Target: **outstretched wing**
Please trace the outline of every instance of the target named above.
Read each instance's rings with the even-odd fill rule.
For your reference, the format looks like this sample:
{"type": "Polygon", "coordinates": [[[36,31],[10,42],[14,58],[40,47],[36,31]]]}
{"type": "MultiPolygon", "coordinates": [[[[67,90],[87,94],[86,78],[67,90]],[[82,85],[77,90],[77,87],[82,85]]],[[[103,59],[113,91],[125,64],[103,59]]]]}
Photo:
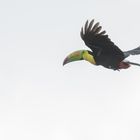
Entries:
{"type": "Polygon", "coordinates": [[[103,52],[111,54],[111,53],[115,55],[119,55],[119,58],[121,55],[123,60],[123,52],[107,37],[109,36],[105,34],[106,32],[104,31],[100,32],[102,28],[103,27],[99,26],[99,22],[97,22],[93,27],[94,20],[92,20],[89,24],[88,19],[86,23],[85,22],[85,27],[83,28],[82,26],[81,31],[81,37],[85,43],[93,52],[96,51],[96,52],[99,51],[103,51],[103,52]]]}

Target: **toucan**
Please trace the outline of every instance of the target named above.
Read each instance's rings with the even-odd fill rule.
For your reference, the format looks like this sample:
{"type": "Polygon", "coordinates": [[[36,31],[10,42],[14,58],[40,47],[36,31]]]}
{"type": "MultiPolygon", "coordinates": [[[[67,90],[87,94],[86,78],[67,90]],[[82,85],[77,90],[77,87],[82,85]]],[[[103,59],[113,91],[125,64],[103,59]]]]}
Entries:
{"type": "Polygon", "coordinates": [[[64,59],[63,64],[64,65],[70,62],[82,60],[85,60],[97,66],[100,65],[106,68],[114,70],[126,69],[130,67],[131,64],[134,65],[140,66],[140,64],[131,62],[124,59],[131,55],[135,55],[140,54],[140,46],[134,49],[128,51],[124,51],[124,52],[117,46],[112,42],[106,33],[106,31],[101,31],[102,27],[98,24],[100,23],[98,22],[94,24],[94,19],[89,22],[88,20],[87,20],[84,27],[81,28],[81,30],[80,35],[85,44],[91,50],[79,50],[75,51],[70,54],[64,59]]]}

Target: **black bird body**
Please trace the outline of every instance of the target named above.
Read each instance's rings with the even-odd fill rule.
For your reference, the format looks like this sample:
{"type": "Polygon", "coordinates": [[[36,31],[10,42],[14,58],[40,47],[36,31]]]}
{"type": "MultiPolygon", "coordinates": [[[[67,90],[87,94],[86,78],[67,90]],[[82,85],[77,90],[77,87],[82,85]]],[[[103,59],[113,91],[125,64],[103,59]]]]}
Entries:
{"type": "Polygon", "coordinates": [[[119,68],[119,65],[122,60],[124,60],[125,57],[123,52],[108,38],[108,35],[105,35],[105,31],[102,31],[100,34],[101,26],[99,26],[99,23],[97,23],[93,26],[94,19],[88,25],[88,21],[86,22],[84,30],[83,29],[82,27],[81,32],[81,37],[84,41],[87,46],[92,50],[92,54],[94,57],[97,65],[101,65],[107,68],[113,69],[116,70],[119,68]]]}

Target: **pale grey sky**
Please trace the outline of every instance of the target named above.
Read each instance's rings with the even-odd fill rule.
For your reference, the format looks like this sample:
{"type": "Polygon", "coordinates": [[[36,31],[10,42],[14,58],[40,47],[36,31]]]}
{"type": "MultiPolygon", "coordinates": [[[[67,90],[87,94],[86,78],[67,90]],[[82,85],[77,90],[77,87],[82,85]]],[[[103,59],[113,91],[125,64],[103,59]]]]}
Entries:
{"type": "MultiPolygon", "coordinates": [[[[106,69],[100,66],[94,66],[86,62],[77,62],[69,64],[64,67],[62,65],[63,60],[70,52],[81,49],[87,49],[79,35],[80,29],[84,24],[87,19],[94,19],[99,22],[107,32],[112,41],[116,43],[122,50],[128,50],[140,46],[140,39],[139,35],[140,31],[140,4],[139,0],[80,0],[72,0],[68,1],[64,0],[25,0],[23,1],[13,0],[0,1],[0,88],[0,140],[56,140],[127,140],[140,140],[140,134],[140,67],[133,66],[129,69],[118,72],[106,69]]],[[[134,56],[127,59],[140,63],[140,56],[134,56]]]]}

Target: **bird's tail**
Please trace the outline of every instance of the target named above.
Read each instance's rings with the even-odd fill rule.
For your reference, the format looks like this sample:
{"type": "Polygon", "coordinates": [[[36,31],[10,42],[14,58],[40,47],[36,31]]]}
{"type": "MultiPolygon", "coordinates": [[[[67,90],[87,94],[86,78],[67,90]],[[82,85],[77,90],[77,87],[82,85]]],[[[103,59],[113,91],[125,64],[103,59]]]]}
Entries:
{"type": "Polygon", "coordinates": [[[128,61],[127,62],[127,63],[133,65],[140,66],[140,64],[128,61]]]}
{"type": "Polygon", "coordinates": [[[131,55],[136,55],[140,54],[140,46],[136,48],[128,51],[125,51],[124,54],[125,58],[126,58],[131,55]]]}

